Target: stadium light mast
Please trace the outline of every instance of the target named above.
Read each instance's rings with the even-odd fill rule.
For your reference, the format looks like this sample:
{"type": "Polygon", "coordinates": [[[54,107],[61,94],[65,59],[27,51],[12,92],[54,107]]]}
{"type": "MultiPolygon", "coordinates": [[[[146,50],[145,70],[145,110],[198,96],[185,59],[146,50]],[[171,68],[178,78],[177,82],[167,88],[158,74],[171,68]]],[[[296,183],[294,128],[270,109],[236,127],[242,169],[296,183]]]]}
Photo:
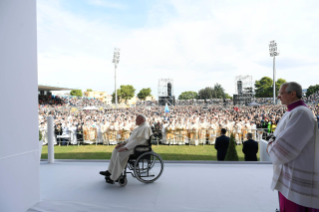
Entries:
{"type": "Polygon", "coordinates": [[[116,74],[117,66],[119,62],[120,56],[120,49],[118,48],[114,48],[113,62],[115,66],[115,104],[117,109],[117,87],[116,74]]]}
{"type": "Polygon", "coordinates": [[[277,42],[276,44],[275,40],[271,40],[273,41],[270,41],[269,47],[270,57],[273,57],[273,102],[275,105],[276,101],[276,90],[275,83],[276,83],[275,79],[276,75],[275,64],[275,57],[280,55],[278,54],[280,53],[278,49],[277,48],[277,42]]]}

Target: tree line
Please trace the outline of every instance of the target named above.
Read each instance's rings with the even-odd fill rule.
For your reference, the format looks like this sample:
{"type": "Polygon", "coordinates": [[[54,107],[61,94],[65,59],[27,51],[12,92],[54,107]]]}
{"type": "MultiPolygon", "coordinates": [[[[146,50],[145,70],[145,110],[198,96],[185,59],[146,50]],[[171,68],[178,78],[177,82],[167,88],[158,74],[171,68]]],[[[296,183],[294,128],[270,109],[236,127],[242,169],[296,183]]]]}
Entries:
{"type": "MultiPolygon", "coordinates": [[[[260,79],[255,81],[255,96],[258,97],[273,97],[273,81],[270,77],[266,77],[266,76],[260,79]]],[[[313,94],[319,91],[319,85],[317,84],[315,85],[311,85],[307,88],[306,97],[308,97],[313,94]]],[[[283,83],[286,83],[286,80],[281,78],[279,78],[276,82],[276,96],[278,96],[278,94],[280,87],[283,83]]]]}
{"type": "MultiPolygon", "coordinates": [[[[224,89],[220,84],[216,83],[213,87],[207,87],[202,89],[197,92],[193,91],[186,91],[180,94],[178,98],[179,100],[200,99],[205,99],[203,100],[216,98],[219,99],[232,99],[232,98],[229,94],[225,93],[224,89]]],[[[255,94],[255,97],[273,97],[273,80],[269,77],[265,76],[260,79],[255,81],[254,87],[243,88],[245,92],[249,91],[255,94]]],[[[280,89],[281,84],[285,83],[286,81],[285,79],[279,78],[276,82],[276,95],[278,95],[279,87],[280,89]]],[[[319,89],[319,84],[318,86],[318,91],[319,89]]]]}
{"type": "Polygon", "coordinates": [[[208,99],[222,99],[231,98],[232,100],[232,97],[227,94],[224,89],[220,84],[216,83],[213,87],[206,87],[202,89],[197,92],[193,91],[186,91],[181,93],[178,98],[180,100],[201,99],[202,99],[206,101],[208,99]]]}
{"type": "MultiPolygon", "coordinates": [[[[233,99],[230,95],[226,93],[224,89],[220,84],[217,83],[212,87],[209,86],[202,89],[197,92],[193,91],[185,91],[180,94],[178,98],[179,100],[202,99],[206,100],[207,99],[233,99]]],[[[262,98],[273,97],[273,80],[269,77],[265,76],[258,80],[255,81],[254,88],[243,88],[247,90],[252,89],[254,93],[256,98],[262,98]]],[[[121,85],[119,89],[117,89],[118,103],[123,99],[125,102],[135,96],[135,88],[131,85],[121,85]]],[[[151,88],[142,88],[137,95],[138,99],[145,100],[149,96],[151,96],[151,88]]],[[[312,85],[308,87],[306,94],[307,97],[314,93],[319,92],[319,85],[312,85]]],[[[283,78],[279,78],[276,82],[276,96],[277,96],[281,85],[287,81],[283,78]]],[[[76,96],[83,96],[82,90],[72,90],[69,95],[76,96]]],[[[112,97],[112,102],[115,102],[115,92],[113,92],[112,97]]],[[[91,89],[87,89],[87,91],[94,91],[91,89]]]]}
{"type": "MultiPolygon", "coordinates": [[[[119,89],[117,89],[117,98],[119,103],[122,99],[123,100],[126,102],[133,97],[134,97],[136,89],[131,85],[121,85],[119,89]]],[[[151,89],[149,88],[144,88],[140,90],[140,91],[137,95],[138,98],[142,100],[144,100],[149,96],[151,96],[151,89]]],[[[82,90],[77,89],[75,90],[71,90],[70,94],[71,96],[75,96],[82,97],[83,95],[82,90]]],[[[112,101],[114,104],[115,100],[115,92],[113,92],[112,97],[112,101]]],[[[85,91],[89,92],[93,91],[92,89],[88,89],[85,91]]]]}

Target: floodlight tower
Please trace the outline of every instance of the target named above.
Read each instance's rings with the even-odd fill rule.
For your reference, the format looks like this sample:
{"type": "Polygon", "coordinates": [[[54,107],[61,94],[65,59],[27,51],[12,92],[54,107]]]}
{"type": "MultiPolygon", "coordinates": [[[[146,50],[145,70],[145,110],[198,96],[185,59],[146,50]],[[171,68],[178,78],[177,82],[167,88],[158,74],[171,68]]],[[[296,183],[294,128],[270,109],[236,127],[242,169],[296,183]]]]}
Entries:
{"type": "Polygon", "coordinates": [[[276,99],[276,93],[275,82],[276,84],[275,78],[276,74],[275,67],[275,57],[278,56],[279,56],[279,50],[277,48],[277,42],[276,44],[275,40],[271,40],[273,41],[270,41],[269,47],[270,57],[273,57],[273,102],[275,105],[276,99]]]}
{"type": "Polygon", "coordinates": [[[114,48],[113,62],[115,66],[115,104],[117,109],[117,89],[116,74],[117,66],[119,62],[120,56],[120,49],[118,48],[114,48]]]}

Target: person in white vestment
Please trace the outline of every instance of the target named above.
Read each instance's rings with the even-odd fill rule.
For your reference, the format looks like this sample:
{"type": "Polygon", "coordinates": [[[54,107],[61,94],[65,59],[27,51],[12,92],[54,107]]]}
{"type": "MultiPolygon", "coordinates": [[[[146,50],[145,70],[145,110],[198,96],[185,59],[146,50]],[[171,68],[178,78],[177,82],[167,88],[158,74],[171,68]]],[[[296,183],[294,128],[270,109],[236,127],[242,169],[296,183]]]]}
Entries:
{"type": "Polygon", "coordinates": [[[109,176],[112,181],[109,182],[113,183],[117,180],[120,176],[126,165],[129,155],[133,154],[134,150],[134,148],[138,145],[145,145],[152,133],[151,128],[147,122],[146,121],[146,117],[143,115],[139,114],[136,118],[136,125],[139,126],[135,128],[129,138],[123,142],[117,145],[113,151],[109,165],[108,169],[105,171],[101,171],[100,174],[105,176],[109,176]]]}
{"type": "Polygon", "coordinates": [[[271,185],[271,189],[279,190],[280,211],[319,211],[319,139],[317,123],[310,109],[306,106],[302,100],[302,87],[297,83],[293,82],[283,83],[279,91],[278,98],[288,109],[279,122],[273,136],[269,141],[267,148],[267,152],[270,156],[273,163],[273,176],[271,185]]]}
{"type": "Polygon", "coordinates": [[[102,143],[102,132],[101,127],[102,127],[100,122],[97,122],[96,126],[97,132],[97,136],[96,143],[102,143]]]}

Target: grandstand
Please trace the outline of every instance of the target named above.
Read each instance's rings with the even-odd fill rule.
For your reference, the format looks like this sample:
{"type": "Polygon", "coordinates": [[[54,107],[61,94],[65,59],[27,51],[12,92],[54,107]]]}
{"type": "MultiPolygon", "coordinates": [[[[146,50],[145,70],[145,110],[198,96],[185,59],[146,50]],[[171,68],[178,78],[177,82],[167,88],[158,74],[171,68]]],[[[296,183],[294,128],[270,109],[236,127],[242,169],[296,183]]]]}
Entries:
{"type": "Polygon", "coordinates": [[[75,88],[68,88],[55,86],[41,85],[38,84],[38,94],[41,95],[52,95],[52,91],[56,91],[69,90],[75,90],[75,88]]]}

